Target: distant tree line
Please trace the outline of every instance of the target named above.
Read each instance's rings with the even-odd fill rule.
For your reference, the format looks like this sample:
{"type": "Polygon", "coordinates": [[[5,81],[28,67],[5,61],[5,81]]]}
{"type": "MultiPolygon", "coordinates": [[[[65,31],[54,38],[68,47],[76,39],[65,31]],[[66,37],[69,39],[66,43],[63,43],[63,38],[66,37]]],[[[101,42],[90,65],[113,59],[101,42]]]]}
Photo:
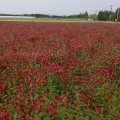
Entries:
{"type": "Polygon", "coordinates": [[[120,8],[118,8],[115,12],[106,10],[104,11],[99,11],[99,13],[97,14],[90,14],[89,16],[87,10],[85,13],[81,13],[74,15],[65,16],[53,15],[38,14],[0,14],[0,16],[29,16],[37,18],[70,18],[75,19],[73,18],[82,19],[87,19],[85,20],[90,19],[95,20],[106,21],[110,21],[108,20],[113,21],[115,21],[116,20],[120,22],[120,8]]]}
{"type": "Polygon", "coordinates": [[[64,16],[52,15],[38,14],[24,14],[24,16],[33,16],[37,18],[75,18],[88,19],[89,17],[87,10],[85,13],[82,13],[75,15],[64,16]]]}
{"type": "Polygon", "coordinates": [[[66,18],[75,18],[88,19],[89,17],[87,10],[85,13],[81,13],[76,15],[71,15],[66,18]]]}
{"type": "Polygon", "coordinates": [[[13,14],[0,14],[0,16],[22,16],[24,15],[20,15],[19,13],[19,15],[15,14],[17,15],[13,14]]]}
{"type": "Polygon", "coordinates": [[[81,13],[76,15],[62,16],[56,15],[52,15],[38,14],[23,14],[19,15],[13,14],[0,14],[0,16],[29,16],[37,18],[75,18],[86,19],[90,18],[89,17],[87,10],[85,13],[81,13]]]}

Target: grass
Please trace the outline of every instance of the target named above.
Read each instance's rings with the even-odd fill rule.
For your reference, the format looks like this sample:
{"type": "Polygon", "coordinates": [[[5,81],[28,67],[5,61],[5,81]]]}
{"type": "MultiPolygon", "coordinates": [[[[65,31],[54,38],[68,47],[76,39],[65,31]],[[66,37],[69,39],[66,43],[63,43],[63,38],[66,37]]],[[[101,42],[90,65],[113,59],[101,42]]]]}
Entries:
{"type": "Polygon", "coordinates": [[[97,21],[99,20],[95,21],[91,21],[79,19],[78,19],[64,18],[0,18],[0,21],[14,21],[18,22],[16,21],[21,22],[81,22],[94,23],[100,23],[98,22],[107,23],[113,23],[120,24],[120,22],[108,21],[97,21]]]}
{"type": "Polygon", "coordinates": [[[58,18],[0,18],[0,21],[25,21],[30,22],[28,21],[33,22],[87,22],[87,20],[74,19],[70,19],[58,18]]]}

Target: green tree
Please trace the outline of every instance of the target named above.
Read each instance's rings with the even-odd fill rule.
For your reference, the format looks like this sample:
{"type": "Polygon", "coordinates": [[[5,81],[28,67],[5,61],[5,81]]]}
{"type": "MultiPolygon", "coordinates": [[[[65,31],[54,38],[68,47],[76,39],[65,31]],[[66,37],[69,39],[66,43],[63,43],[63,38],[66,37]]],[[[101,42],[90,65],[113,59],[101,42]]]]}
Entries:
{"type": "Polygon", "coordinates": [[[110,12],[106,10],[107,11],[99,11],[98,16],[98,20],[105,21],[109,20],[110,16],[110,12]]]}
{"type": "Polygon", "coordinates": [[[87,10],[84,14],[84,16],[87,20],[89,17],[87,10]]]}
{"type": "Polygon", "coordinates": [[[104,15],[103,11],[99,11],[98,16],[98,20],[102,21],[103,19],[104,21],[104,15]]]}
{"type": "Polygon", "coordinates": [[[89,18],[93,20],[97,20],[98,18],[97,14],[90,14],[89,18]]]}

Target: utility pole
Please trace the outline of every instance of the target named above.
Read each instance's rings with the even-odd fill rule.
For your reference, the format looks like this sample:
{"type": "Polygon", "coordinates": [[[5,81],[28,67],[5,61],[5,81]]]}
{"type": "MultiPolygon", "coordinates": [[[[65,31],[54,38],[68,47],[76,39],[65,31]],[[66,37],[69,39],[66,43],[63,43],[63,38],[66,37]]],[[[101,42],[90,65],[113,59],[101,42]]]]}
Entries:
{"type": "Polygon", "coordinates": [[[113,15],[111,15],[112,9],[112,4],[110,7],[110,15],[109,20],[111,20],[111,16],[113,15]]]}
{"type": "Polygon", "coordinates": [[[117,21],[119,21],[119,18],[120,8],[119,6],[117,13],[117,21]]]}
{"type": "Polygon", "coordinates": [[[97,10],[95,13],[95,20],[97,20],[97,10]]]}

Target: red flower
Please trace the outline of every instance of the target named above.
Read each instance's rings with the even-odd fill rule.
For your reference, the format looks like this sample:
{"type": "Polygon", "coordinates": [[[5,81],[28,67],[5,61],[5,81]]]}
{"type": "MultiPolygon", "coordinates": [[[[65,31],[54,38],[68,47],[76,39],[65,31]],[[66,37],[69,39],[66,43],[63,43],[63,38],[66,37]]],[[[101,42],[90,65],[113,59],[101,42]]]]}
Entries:
{"type": "Polygon", "coordinates": [[[47,92],[47,88],[44,88],[43,91],[45,95],[47,92]]]}
{"type": "Polygon", "coordinates": [[[78,104],[78,102],[77,101],[73,101],[75,102],[73,103],[76,108],[78,104]]]}
{"type": "Polygon", "coordinates": [[[49,116],[51,118],[54,116],[53,113],[50,113],[49,116]]]}
{"type": "Polygon", "coordinates": [[[64,99],[64,95],[60,95],[59,100],[62,101],[64,99]]]}
{"type": "Polygon", "coordinates": [[[49,113],[49,109],[47,108],[45,108],[45,112],[48,113],[49,113]]]}
{"type": "Polygon", "coordinates": [[[34,85],[32,84],[34,83],[30,83],[29,88],[30,89],[32,89],[34,85]]]}

